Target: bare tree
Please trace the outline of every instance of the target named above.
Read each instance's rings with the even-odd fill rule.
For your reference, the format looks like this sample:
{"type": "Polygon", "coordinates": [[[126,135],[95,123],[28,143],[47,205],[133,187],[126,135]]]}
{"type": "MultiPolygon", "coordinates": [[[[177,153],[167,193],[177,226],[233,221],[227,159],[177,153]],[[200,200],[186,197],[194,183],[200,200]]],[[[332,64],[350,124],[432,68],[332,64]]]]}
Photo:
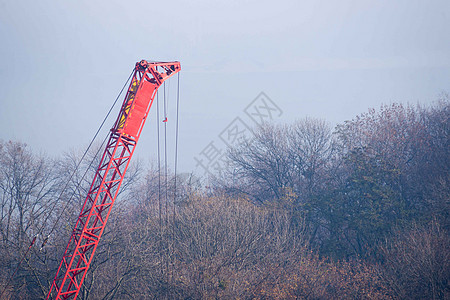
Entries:
{"type": "Polygon", "coordinates": [[[298,121],[289,127],[288,137],[289,149],[289,153],[294,163],[297,173],[297,184],[299,185],[296,189],[305,197],[309,197],[323,190],[328,180],[332,166],[333,157],[335,150],[333,138],[330,126],[324,120],[317,119],[306,118],[298,121]]]}
{"type": "MultiPolygon", "coordinates": [[[[24,293],[32,293],[37,295],[42,293],[42,275],[35,264],[28,263],[29,256],[25,258],[25,263],[19,266],[22,257],[33,240],[47,224],[51,215],[57,189],[57,182],[53,172],[53,163],[46,157],[33,155],[22,142],[10,142],[0,143],[0,248],[2,260],[0,266],[4,274],[11,274],[15,272],[16,276],[11,283],[14,285],[14,297],[19,297],[24,293]]],[[[36,244],[41,242],[46,238],[40,235],[37,239],[36,244]]],[[[30,254],[42,259],[42,255],[34,253],[30,254]]]]}
{"type": "Polygon", "coordinates": [[[230,150],[229,157],[233,171],[233,181],[239,183],[231,188],[250,196],[255,200],[261,203],[266,201],[283,197],[283,190],[288,187],[293,187],[294,167],[288,153],[287,132],[287,127],[267,124],[256,129],[254,138],[251,140],[244,140],[242,144],[230,150]]]}
{"type": "Polygon", "coordinates": [[[333,154],[333,146],[331,128],[322,120],[306,118],[291,125],[280,125],[266,124],[255,129],[255,135],[253,139],[245,141],[229,151],[229,158],[231,162],[232,175],[235,180],[235,185],[238,190],[253,197],[260,202],[282,198],[287,189],[295,192],[299,198],[307,198],[319,190],[319,186],[324,182],[323,177],[327,175],[327,170],[331,166],[330,161],[333,154]]]}
{"type": "Polygon", "coordinates": [[[329,186],[330,181],[334,180],[335,168],[335,150],[332,132],[330,127],[325,121],[311,118],[305,118],[291,125],[277,125],[265,124],[261,127],[255,129],[255,136],[252,140],[246,141],[229,151],[230,171],[225,177],[225,191],[247,195],[254,201],[261,203],[279,202],[289,199],[291,208],[297,215],[300,220],[305,220],[310,234],[310,242],[313,243],[316,238],[322,223],[320,212],[323,208],[318,200],[329,186]]]}
{"type": "Polygon", "coordinates": [[[450,239],[447,232],[442,229],[438,223],[434,220],[427,226],[423,227],[413,226],[410,230],[398,231],[394,233],[394,238],[386,242],[382,250],[384,261],[385,275],[390,284],[394,289],[398,297],[404,299],[448,299],[450,295],[450,239]]]}

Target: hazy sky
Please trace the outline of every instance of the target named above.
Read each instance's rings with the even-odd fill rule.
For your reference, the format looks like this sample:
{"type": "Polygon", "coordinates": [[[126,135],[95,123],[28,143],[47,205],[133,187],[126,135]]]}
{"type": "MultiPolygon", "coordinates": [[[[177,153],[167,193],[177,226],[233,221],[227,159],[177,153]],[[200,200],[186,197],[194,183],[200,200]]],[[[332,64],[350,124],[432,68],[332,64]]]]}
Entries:
{"type": "MultiPolygon", "coordinates": [[[[237,116],[249,127],[255,125],[243,110],[263,91],[283,112],[275,118],[279,122],[290,122],[306,116],[324,118],[333,125],[353,117],[369,108],[392,102],[431,103],[444,91],[450,92],[450,1],[386,1],[195,1],[50,1],[0,0],[0,124],[2,140],[18,140],[28,143],[32,149],[56,156],[71,149],[82,149],[86,147],[137,61],[142,59],[181,62],[179,169],[183,171],[199,170],[194,159],[213,141],[219,150],[226,148],[219,136],[237,116]]],[[[156,155],[156,117],[154,108],[138,145],[137,156],[143,161],[155,160],[156,155]]],[[[169,85],[169,137],[173,139],[175,91],[176,83],[173,79],[169,85]]],[[[110,128],[117,113],[116,109],[104,132],[110,128]]]]}

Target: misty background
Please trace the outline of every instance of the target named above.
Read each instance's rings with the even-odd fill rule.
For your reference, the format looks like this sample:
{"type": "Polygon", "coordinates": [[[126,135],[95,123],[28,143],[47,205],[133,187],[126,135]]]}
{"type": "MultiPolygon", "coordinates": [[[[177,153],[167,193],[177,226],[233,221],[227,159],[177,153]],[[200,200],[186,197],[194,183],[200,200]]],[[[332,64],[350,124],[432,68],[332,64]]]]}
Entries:
{"type": "MultiPolygon", "coordinates": [[[[0,81],[0,117],[1,139],[23,141],[36,150],[56,156],[72,149],[83,149],[87,146],[137,61],[144,59],[159,61],[180,61],[182,66],[180,77],[180,107],[179,170],[183,172],[199,171],[194,158],[230,124],[262,91],[284,112],[275,122],[290,122],[306,116],[326,119],[333,126],[368,110],[393,102],[429,105],[442,93],[450,91],[450,41],[448,37],[450,1],[182,1],[162,2],[134,1],[0,1],[0,81]]],[[[156,111],[153,107],[135,154],[143,163],[156,160],[156,111]]],[[[176,81],[175,77],[167,86],[169,97],[169,138],[174,139],[176,81]]],[[[105,136],[115,119],[120,106],[116,106],[101,135],[105,136]]]]}

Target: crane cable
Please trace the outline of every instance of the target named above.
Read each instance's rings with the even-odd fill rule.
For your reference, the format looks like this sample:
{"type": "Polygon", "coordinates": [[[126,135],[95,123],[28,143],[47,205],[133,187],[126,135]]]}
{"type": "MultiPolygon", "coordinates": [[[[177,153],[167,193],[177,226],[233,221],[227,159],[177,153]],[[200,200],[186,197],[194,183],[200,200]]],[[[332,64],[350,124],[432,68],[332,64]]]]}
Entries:
{"type": "MultiPolygon", "coordinates": [[[[157,115],[156,119],[157,125],[157,148],[158,170],[158,174],[157,172],[158,180],[158,197],[159,219],[159,247],[160,251],[162,248],[163,242],[163,236],[162,229],[163,231],[162,216],[162,212],[161,191],[161,164],[160,143],[160,129],[159,98],[159,90],[157,93],[157,115]]],[[[159,257],[162,259],[162,255],[159,257]]]]}
{"type": "MultiPolygon", "coordinates": [[[[123,91],[128,84],[134,72],[134,68],[109,110],[91,141],[75,169],[72,173],[69,179],[66,183],[63,189],[53,207],[52,212],[57,203],[61,198],[67,187],[70,181],[73,177],[80,166],[84,158],[87,154],[109,116],[111,112],[117,103],[123,91]]],[[[83,180],[102,148],[104,144],[109,136],[109,134],[107,134],[90,163],[83,175],[81,179],[78,183],[74,191],[69,198],[69,199],[64,206],[62,211],[55,222],[48,235],[49,236],[55,229],[57,224],[68,206],[74,195],[76,190],[79,188],[83,180]]],[[[48,214],[46,220],[45,218],[44,224],[49,219],[50,214],[48,214]]]]}
{"type": "MultiPolygon", "coordinates": [[[[166,231],[169,225],[168,202],[168,183],[167,179],[168,177],[167,132],[167,123],[168,119],[167,115],[168,105],[168,100],[170,89],[170,80],[166,98],[166,83],[163,84],[163,108],[164,138],[164,190],[165,208],[164,206],[165,214],[165,219],[166,231]]],[[[161,157],[160,128],[160,122],[159,91],[157,93],[157,128],[156,126],[157,134],[157,148],[158,170],[158,201],[159,215],[160,237],[160,249],[162,250],[163,229],[162,222],[162,211],[161,190],[162,186],[161,179],[161,157]]],[[[179,120],[178,122],[179,115],[178,111],[179,105],[179,72],[177,75],[178,79],[177,94],[177,104],[176,127],[175,157],[175,176],[174,183],[175,187],[174,196],[176,198],[176,180],[177,162],[178,140],[178,128],[179,120]]],[[[168,276],[169,266],[168,257],[166,257],[166,270],[168,276]]],[[[168,256],[170,251],[169,244],[167,244],[168,248],[166,253],[168,256]]],[[[175,214],[175,199],[174,197],[173,209],[175,214]]],[[[174,237],[174,232],[172,229],[172,240],[174,237]]]]}
{"type": "MultiPolygon", "coordinates": [[[[109,110],[98,129],[80,160],[66,182],[60,194],[56,200],[54,204],[44,220],[41,228],[31,241],[29,246],[19,262],[13,273],[7,281],[4,288],[0,294],[0,299],[3,294],[6,290],[10,282],[18,270],[23,261],[30,250],[35,243],[38,236],[41,235],[44,230],[44,226],[50,217],[51,214],[54,210],[57,204],[61,199],[69,184],[75,174],[78,170],[83,160],[87,154],[102,128],[126,86],[134,73],[135,69],[133,69],[126,82],[119,93],[110,109],[109,110]]],[[[44,239],[39,251],[41,251],[47,242],[50,236],[55,229],[59,221],[69,204],[75,194],[75,192],[80,186],[85,176],[92,165],[95,159],[100,151],[108,136],[107,135],[98,150],[73,192],[64,206],[62,211],[59,215],[51,229],[48,234],[44,239]]]]}
{"type": "Polygon", "coordinates": [[[163,96],[164,102],[163,100],[164,108],[164,138],[164,189],[165,195],[164,193],[165,205],[165,214],[166,236],[166,242],[167,246],[166,253],[166,268],[167,284],[170,279],[169,273],[170,261],[169,263],[170,255],[170,245],[168,237],[169,220],[168,207],[168,179],[167,181],[168,173],[167,148],[167,104],[168,100],[166,98],[166,81],[163,84],[163,92],[164,90],[163,96]]]}
{"type": "MultiPolygon", "coordinates": [[[[167,140],[168,100],[170,89],[170,80],[167,90],[167,98],[166,95],[166,82],[163,83],[163,111],[164,117],[163,121],[164,125],[164,183],[165,217],[165,222],[166,232],[167,232],[169,225],[168,200],[169,202],[168,192],[168,167],[167,140]]],[[[172,251],[174,250],[173,247],[175,232],[174,227],[176,210],[175,209],[177,182],[178,145],[179,127],[179,104],[180,76],[178,72],[177,77],[177,88],[176,121],[175,146],[174,182],[173,204],[172,205],[173,212],[172,219],[173,223],[171,235],[172,241],[172,251]]],[[[162,245],[162,214],[161,191],[161,175],[160,132],[160,128],[159,124],[160,120],[159,109],[159,92],[157,92],[157,136],[158,158],[158,195],[160,227],[160,245],[162,245]]],[[[166,280],[170,280],[170,267],[172,267],[172,275],[173,273],[173,265],[169,262],[171,247],[167,238],[167,248],[165,252],[166,256],[166,261],[165,265],[166,269],[166,280]]]]}
{"type": "MultiPolygon", "coordinates": [[[[166,223],[167,226],[168,224],[168,183],[167,179],[168,175],[167,146],[167,122],[165,122],[164,125],[164,174],[165,202],[166,223]]],[[[168,100],[166,98],[166,83],[165,81],[163,86],[164,90],[164,121],[168,120],[167,119],[167,104],[168,100]]]]}
{"type": "MultiPolygon", "coordinates": [[[[177,77],[177,93],[176,114],[176,118],[175,141],[175,151],[174,174],[174,186],[173,201],[172,208],[173,206],[172,223],[172,257],[174,256],[175,246],[175,231],[176,211],[176,207],[177,185],[177,174],[178,152],[178,147],[179,125],[179,101],[180,79],[180,75],[178,72],[177,77]]],[[[171,264],[172,268],[172,279],[174,275],[174,264],[171,264]]]]}
{"type": "Polygon", "coordinates": [[[180,75],[178,72],[177,77],[177,94],[176,115],[176,123],[175,152],[174,174],[174,201],[173,205],[174,217],[175,219],[175,215],[176,211],[175,208],[175,204],[177,193],[177,173],[178,153],[178,147],[179,127],[179,102],[180,96],[179,98],[180,84],[180,75]]]}

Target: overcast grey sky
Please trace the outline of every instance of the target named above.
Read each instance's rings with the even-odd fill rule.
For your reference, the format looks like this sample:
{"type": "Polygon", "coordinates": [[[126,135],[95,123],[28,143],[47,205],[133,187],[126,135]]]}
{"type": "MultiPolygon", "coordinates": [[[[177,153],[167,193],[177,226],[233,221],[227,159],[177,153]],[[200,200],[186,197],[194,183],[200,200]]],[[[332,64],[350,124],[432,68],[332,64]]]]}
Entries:
{"type": "MultiPolygon", "coordinates": [[[[82,149],[86,147],[135,64],[140,59],[169,61],[178,60],[182,63],[181,84],[180,137],[179,167],[182,172],[196,169],[194,158],[212,141],[222,148],[218,135],[238,116],[249,125],[253,125],[243,112],[247,105],[262,91],[276,103],[283,112],[278,122],[290,122],[306,116],[324,118],[334,125],[384,103],[399,102],[431,104],[442,91],[450,92],[450,1],[395,1],[391,0],[367,1],[198,1],[50,1],[0,0],[0,81],[0,139],[25,141],[32,149],[56,156],[71,149],[82,149]]],[[[155,159],[155,115],[148,121],[137,150],[137,156],[144,161],[155,159]]],[[[171,81],[169,122],[174,125],[174,100],[176,81],[171,81]]],[[[111,127],[115,115],[106,127],[111,127]]]]}

